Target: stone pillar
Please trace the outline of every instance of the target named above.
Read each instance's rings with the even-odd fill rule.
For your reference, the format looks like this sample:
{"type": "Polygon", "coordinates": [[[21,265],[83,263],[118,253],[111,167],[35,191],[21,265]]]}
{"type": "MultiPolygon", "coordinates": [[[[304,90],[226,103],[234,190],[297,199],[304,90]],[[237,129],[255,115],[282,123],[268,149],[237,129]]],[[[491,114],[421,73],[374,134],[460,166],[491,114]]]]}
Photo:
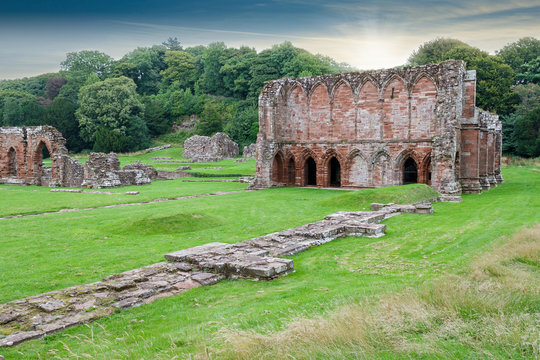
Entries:
{"type": "Polygon", "coordinates": [[[501,172],[501,167],[502,145],[502,123],[499,121],[497,121],[497,126],[495,134],[495,177],[498,183],[500,184],[504,182],[501,172]]]}
{"type": "Polygon", "coordinates": [[[494,187],[498,184],[495,175],[495,133],[493,129],[489,129],[487,136],[488,140],[487,141],[487,174],[490,187],[494,187]]]}
{"type": "Polygon", "coordinates": [[[461,177],[460,181],[462,186],[462,192],[470,194],[479,194],[482,190],[482,186],[480,180],[479,164],[480,154],[480,148],[479,144],[481,132],[476,125],[472,124],[473,125],[465,125],[461,132],[461,177]]]}
{"type": "Polygon", "coordinates": [[[479,179],[481,186],[483,190],[490,190],[490,183],[488,179],[488,131],[484,128],[479,129],[479,135],[480,139],[479,144],[479,154],[480,152],[479,161],[479,179]]]}

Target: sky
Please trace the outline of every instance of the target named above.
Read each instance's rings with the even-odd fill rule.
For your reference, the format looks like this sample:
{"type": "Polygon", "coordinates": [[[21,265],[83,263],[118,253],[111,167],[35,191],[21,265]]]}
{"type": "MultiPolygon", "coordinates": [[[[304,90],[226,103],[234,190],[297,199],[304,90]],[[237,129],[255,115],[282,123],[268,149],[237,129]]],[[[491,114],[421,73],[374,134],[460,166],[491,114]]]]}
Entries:
{"type": "Polygon", "coordinates": [[[453,0],[449,1],[349,0],[322,1],[318,0],[274,0],[270,1],[226,0],[151,0],[39,0],[0,0],[0,79],[11,79],[58,71],[68,52],[84,50],[98,50],[118,59],[133,49],[161,43],[171,37],[177,37],[185,47],[221,41],[232,47],[246,45],[261,50],[286,41],[311,52],[323,54],[362,70],[386,68],[405,64],[409,55],[423,43],[438,37],[456,38],[493,54],[505,45],[526,36],[540,38],[540,0],[453,0]]]}

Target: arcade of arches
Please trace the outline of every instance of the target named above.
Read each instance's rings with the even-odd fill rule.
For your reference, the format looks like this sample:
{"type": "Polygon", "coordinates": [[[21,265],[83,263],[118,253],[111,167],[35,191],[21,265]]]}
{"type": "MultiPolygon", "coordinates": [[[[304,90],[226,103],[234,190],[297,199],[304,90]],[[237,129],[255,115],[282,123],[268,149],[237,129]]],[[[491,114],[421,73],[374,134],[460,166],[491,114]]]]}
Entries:
{"type": "Polygon", "coordinates": [[[347,187],[377,187],[398,184],[422,183],[431,185],[431,153],[422,157],[415,153],[404,151],[407,155],[398,157],[394,160],[390,159],[385,153],[379,154],[371,161],[365,161],[365,157],[360,151],[355,151],[351,154],[341,154],[334,150],[330,152],[332,155],[321,156],[311,153],[307,156],[301,156],[307,149],[300,149],[293,152],[300,155],[289,154],[286,157],[279,152],[273,157],[272,168],[272,180],[275,184],[293,186],[347,187]]]}
{"type": "Polygon", "coordinates": [[[267,82],[259,98],[259,131],[257,141],[257,172],[252,188],[263,188],[280,185],[335,187],[378,187],[414,183],[424,183],[447,195],[458,195],[462,193],[478,193],[502,182],[500,163],[502,147],[502,126],[498,116],[475,107],[476,71],[466,71],[464,61],[449,60],[440,64],[398,68],[360,73],[348,73],[298,78],[285,78],[267,82]]]}

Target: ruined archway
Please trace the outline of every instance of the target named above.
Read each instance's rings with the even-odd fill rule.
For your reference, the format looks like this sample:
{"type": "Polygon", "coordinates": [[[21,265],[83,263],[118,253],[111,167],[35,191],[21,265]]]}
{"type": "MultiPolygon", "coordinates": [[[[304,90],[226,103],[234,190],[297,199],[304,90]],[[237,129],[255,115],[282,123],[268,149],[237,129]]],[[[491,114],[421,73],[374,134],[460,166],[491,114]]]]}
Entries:
{"type": "Polygon", "coordinates": [[[341,166],[339,161],[336,157],[332,157],[329,162],[328,164],[329,184],[332,187],[341,187],[341,166]]]}
{"type": "Polygon", "coordinates": [[[48,186],[53,176],[52,171],[54,167],[52,152],[49,146],[45,141],[41,140],[38,144],[34,151],[32,164],[33,166],[34,177],[36,185],[48,186]],[[50,159],[50,166],[43,161],[49,159],[50,159]]]}
{"type": "Polygon", "coordinates": [[[404,162],[403,169],[403,184],[408,184],[417,183],[418,181],[418,170],[416,162],[412,157],[410,157],[404,162]]]}
{"type": "Polygon", "coordinates": [[[287,184],[293,186],[296,184],[296,169],[295,162],[293,157],[291,157],[288,162],[287,167],[287,184]]]}
{"type": "Polygon", "coordinates": [[[18,175],[17,160],[17,155],[15,150],[12,146],[8,151],[7,158],[7,172],[8,176],[15,177],[19,176],[18,175]]]}
{"type": "Polygon", "coordinates": [[[277,153],[274,157],[272,168],[272,181],[276,183],[282,183],[283,181],[283,159],[280,153],[277,153]]]}
{"type": "Polygon", "coordinates": [[[310,186],[316,186],[317,184],[317,171],[316,164],[313,158],[312,157],[308,157],[305,161],[304,168],[304,177],[305,185],[310,186]]]}

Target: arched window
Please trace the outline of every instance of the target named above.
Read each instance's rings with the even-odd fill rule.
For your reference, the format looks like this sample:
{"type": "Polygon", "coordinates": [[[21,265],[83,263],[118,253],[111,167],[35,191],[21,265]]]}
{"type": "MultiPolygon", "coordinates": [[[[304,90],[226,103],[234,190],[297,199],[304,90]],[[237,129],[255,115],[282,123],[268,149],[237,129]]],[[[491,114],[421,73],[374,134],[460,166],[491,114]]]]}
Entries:
{"type": "Polygon", "coordinates": [[[280,183],[284,182],[283,179],[283,161],[282,156],[278,153],[277,153],[274,158],[272,168],[272,181],[277,182],[275,183],[280,183]]]}
{"type": "Polygon", "coordinates": [[[287,172],[288,180],[287,184],[293,186],[295,185],[296,181],[296,171],[295,162],[293,158],[291,157],[289,160],[287,168],[287,172]]]}

